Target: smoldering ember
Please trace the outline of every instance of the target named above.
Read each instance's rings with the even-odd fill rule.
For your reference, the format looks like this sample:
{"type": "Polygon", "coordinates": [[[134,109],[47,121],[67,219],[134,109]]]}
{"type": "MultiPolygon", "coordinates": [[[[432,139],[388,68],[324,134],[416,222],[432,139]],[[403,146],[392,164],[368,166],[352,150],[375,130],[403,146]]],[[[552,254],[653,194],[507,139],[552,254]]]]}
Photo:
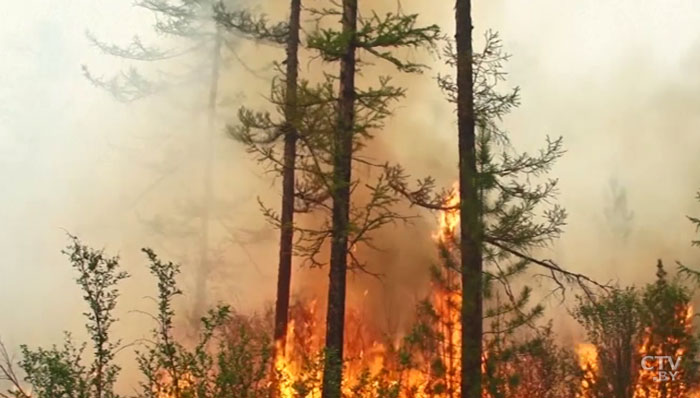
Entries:
{"type": "Polygon", "coordinates": [[[0,25],[0,202],[0,398],[700,398],[700,133],[700,1],[661,1],[456,0],[451,2],[411,0],[203,0],[69,1],[30,0],[5,4],[0,25]]]}

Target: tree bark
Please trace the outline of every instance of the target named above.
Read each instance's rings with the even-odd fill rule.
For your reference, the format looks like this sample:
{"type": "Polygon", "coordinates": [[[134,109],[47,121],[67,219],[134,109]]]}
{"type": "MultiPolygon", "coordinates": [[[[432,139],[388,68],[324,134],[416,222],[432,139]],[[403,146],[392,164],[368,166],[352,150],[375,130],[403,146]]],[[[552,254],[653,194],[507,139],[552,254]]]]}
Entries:
{"type": "Polygon", "coordinates": [[[457,84],[458,88],[457,99],[460,199],[461,257],[462,281],[462,302],[461,315],[462,319],[461,398],[481,398],[481,371],[483,322],[482,317],[483,308],[482,277],[482,233],[481,214],[477,180],[476,139],[473,88],[471,0],[457,0],[456,9],[457,84]]]}
{"type": "Polygon", "coordinates": [[[356,64],[355,55],[356,50],[355,35],[357,24],[357,0],[343,0],[342,30],[343,36],[347,42],[340,64],[340,87],[338,125],[335,135],[333,153],[333,185],[332,234],[326,331],[326,356],[323,377],[322,398],[340,398],[341,394],[344,326],[349,222],[352,144],[354,127],[355,79],[356,64]]]}
{"type": "Polygon", "coordinates": [[[287,40],[286,89],[284,148],[283,188],[282,193],[280,244],[277,292],[275,312],[275,325],[274,336],[279,354],[283,354],[285,349],[290,298],[292,255],[293,251],[295,182],[295,171],[297,132],[297,101],[298,57],[300,22],[301,0],[291,0],[291,13],[289,23],[289,35],[287,40]]]}

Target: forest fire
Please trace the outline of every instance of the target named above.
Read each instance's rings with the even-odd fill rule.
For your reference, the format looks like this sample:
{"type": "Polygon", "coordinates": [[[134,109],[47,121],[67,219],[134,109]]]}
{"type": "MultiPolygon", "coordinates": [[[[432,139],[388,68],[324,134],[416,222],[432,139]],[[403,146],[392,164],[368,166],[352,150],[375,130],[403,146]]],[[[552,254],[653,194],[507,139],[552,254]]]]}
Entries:
{"type": "MultiPolygon", "coordinates": [[[[427,299],[419,307],[417,318],[418,329],[423,340],[417,342],[411,338],[398,341],[387,341],[371,322],[366,322],[357,309],[349,309],[346,319],[345,355],[346,359],[342,389],[346,396],[372,397],[381,382],[388,383],[387,387],[398,386],[397,395],[402,398],[454,398],[460,396],[461,354],[461,278],[457,269],[449,266],[441,270],[439,281],[434,281],[427,299]],[[412,352],[409,366],[402,357],[408,351],[412,352]]],[[[299,302],[291,308],[285,355],[275,358],[280,396],[286,398],[317,398],[321,396],[322,365],[318,356],[323,348],[323,335],[325,328],[317,310],[317,301],[299,302]]],[[[503,384],[495,389],[484,386],[483,398],[499,396],[506,390],[513,397],[526,397],[535,390],[544,392],[549,388],[543,379],[542,362],[526,353],[511,362],[500,365],[489,364],[489,360],[498,361],[497,356],[510,349],[500,346],[502,341],[484,345],[482,372],[503,384]],[[514,379],[521,372],[522,376],[520,385],[510,385],[506,380],[514,379]]],[[[447,262],[453,261],[458,245],[459,210],[455,208],[460,202],[456,187],[444,203],[450,209],[439,212],[438,227],[432,235],[442,257],[448,257],[447,262]]]]}
{"type": "Polygon", "coordinates": [[[697,54],[699,1],[587,1],[524,1],[316,0],[138,0],[134,2],[55,2],[7,2],[0,77],[0,175],[3,182],[0,278],[0,359],[0,398],[700,398],[700,318],[692,309],[700,304],[700,190],[700,134],[700,58],[697,54]],[[53,267],[60,252],[68,269],[53,267]]]}
{"type": "MultiPolygon", "coordinates": [[[[439,363],[431,362],[430,355],[418,356],[410,368],[401,365],[399,343],[387,341],[363,319],[359,311],[350,309],[347,316],[345,350],[347,359],[342,390],[348,396],[359,396],[357,387],[364,383],[379,383],[371,378],[381,373],[394,383],[400,384],[399,396],[403,398],[456,397],[460,395],[460,357],[461,353],[460,312],[461,300],[458,271],[449,269],[442,275],[444,279],[440,285],[434,283],[428,301],[434,316],[428,321],[440,337],[430,347],[435,358],[439,358],[439,363]]],[[[315,300],[307,304],[298,303],[292,312],[287,344],[288,350],[285,356],[275,359],[280,378],[281,397],[288,398],[303,396],[309,398],[320,398],[322,367],[308,354],[322,352],[324,327],[318,316],[315,300]],[[305,389],[299,390],[298,380],[306,381],[305,389]]],[[[673,383],[664,383],[654,379],[659,372],[637,367],[633,382],[633,398],[696,398],[700,396],[690,392],[685,382],[685,373],[680,369],[673,383]]],[[[577,397],[582,398],[601,397],[598,385],[601,381],[600,354],[595,345],[583,343],[575,347],[581,374],[577,397]]],[[[641,357],[667,355],[677,359],[684,356],[686,347],[679,338],[647,328],[642,335],[642,340],[635,350],[637,365],[641,357]]],[[[538,363],[525,355],[522,359],[493,372],[503,378],[521,373],[521,386],[504,387],[514,397],[527,396],[534,389],[546,388],[546,383],[539,380],[538,363]]],[[[444,256],[452,256],[458,240],[459,209],[440,211],[438,218],[438,227],[432,236],[444,256]]],[[[672,323],[684,332],[692,333],[693,308],[688,304],[675,307],[672,323]]],[[[460,204],[456,186],[444,205],[451,208],[460,204]]],[[[490,346],[486,344],[482,372],[488,374],[487,364],[490,346]]],[[[486,388],[483,393],[484,398],[493,396],[486,388]]]]}
{"type": "MultiPolygon", "coordinates": [[[[663,325],[670,327],[665,331],[671,331],[671,334],[661,332],[656,328],[648,327],[643,331],[641,342],[636,349],[634,357],[634,363],[639,365],[633,373],[632,384],[633,398],[700,398],[700,391],[690,392],[686,379],[688,375],[679,364],[687,350],[687,344],[676,335],[692,334],[692,325],[693,309],[692,305],[680,305],[675,308],[672,325],[663,325]]],[[[603,396],[601,391],[595,388],[597,383],[612,384],[611,379],[620,375],[607,375],[601,374],[599,353],[595,345],[584,343],[578,345],[576,351],[582,375],[579,398],[591,398],[603,396]]]]}
{"type": "MultiPolygon", "coordinates": [[[[660,377],[663,364],[658,366],[641,367],[639,373],[633,398],[678,398],[689,396],[688,387],[685,381],[686,373],[680,365],[670,379],[660,377]]],[[[644,332],[643,340],[638,351],[639,357],[651,356],[655,357],[662,356],[670,356],[672,360],[680,360],[685,355],[687,347],[675,334],[668,336],[661,336],[651,328],[647,328],[644,332]]],[[[675,309],[673,322],[680,332],[692,333],[693,306],[689,305],[685,307],[679,306],[675,309]]]]}
{"type": "MultiPolygon", "coordinates": [[[[278,348],[275,360],[276,375],[280,397],[285,398],[299,397],[312,398],[320,397],[321,389],[322,362],[320,357],[323,347],[323,338],[324,326],[318,318],[316,300],[308,303],[297,303],[291,310],[291,319],[288,330],[286,346],[287,350],[283,355],[278,348]]],[[[345,350],[347,361],[345,367],[343,390],[348,394],[354,386],[359,383],[365,372],[371,375],[376,375],[387,366],[388,355],[386,345],[380,342],[363,323],[361,318],[356,311],[350,311],[347,320],[347,336],[345,350]]]]}
{"type": "Polygon", "coordinates": [[[192,387],[194,383],[194,377],[191,373],[187,373],[177,376],[177,383],[173,383],[174,378],[168,371],[160,371],[156,376],[157,384],[151,387],[155,398],[176,398],[182,396],[182,391],[186,391],[192,387]]]}
{"type": "Polygon", "coordinates": [[[583,373],[580,389],[578,397],[583,398],[590,397],[592,388],[598,373],[598,353],[596,347],[591,344],[582,343],[577,346],[576,351],[579,361],[579,365],[583,373]]]}
{"type": "MultiPolygon", "coordinates": [[[[342,392],[347,397],[370,398],[377,396],[377,391],[395,388],[396,397],[405,398],[457,398],[460,394],[461,352],[460,309],[461,302],[460,275],[455,267],[446,267],[441,272],[439,283],[433,283],[424,308],[427,317],[418,310],[417,321],[424,321],[428,328],[422,330],[428,341],[407,343],[406,336],[387,338],[370,318],[364,316],[361,310],[350,305],[346,314],[342,392]],[[411,359],[407,360],[405,354],[410,351],[411,359]]],[[[275,372],[268,385],[275,389],[277,398],[321,398],[325,326],[318,299],[295,302],[291,307],[285,349],[278,344],[273,364],[275,372]]],[[[484,344],[482,371],[486,378],[501,380],[519,379],[517,383],[506,382],[492,391],[485,385],[481,396],[488,398],[505,395],[520,398],[532,396],[558,397],[547,380],[546,360],[531,353],[522,353],[499,366],[489,362],[504,352],[504,347],[488,339],[484,344]]],[[[685,356],[685,343],[678,338],[647,327],[642,333],[638,344],[634,349],[633,374],[630,390],[632,398],[700,398],[686,384],[684,370],[679,370],[673,383],[657,381],[658,369],[645,369],[639,365],[641,357],[668,355],[675,359],[685,356]]],[[[611,376],[603,364],[606,356],[594,344],[580,343],[574,350],[578,360],[579,376],[565,375],[566,380],[574,382],[570,396],[580,398],[597,398],[609,396],[611,376]]],[[[442,256],[452,260],[458,247],[459,209],[453,208],[460,203],[456,187],[444,203],[450,210],[441,211],[438,216],[438,226],[432,237],[442,256]]],[[[674,307],[673,324],[684,332],[692,333],[693,308],[689,305],[674,307]]],[[[162,381],[165,387],[156,391],[157,398],[174,398],[173,385],[165,374],[162,381]]],[[[186,388],[193,382],[187,374],[178,384],[178,388],[186,388]]]]}
{"type": "MultiPolygon", "coordinates": [[[[419,359],[420,366],[407,367],[402,364],[399,357],[400,344],[396,341],[388,341],[364,319],[361,312],[355,309],[348,309],[346,320],[345,356],[346,360],[342,390],[347,394],[357,396],[358,388],[377,388],[379,381],[372,378],[381,375],[389,382],[389,386],[402,384],[399,396],[406,398],[431,397],[455,397],[459,395],[461,333],[459,328],[461,296],[458,289],[433,286],[428,302],[434,311],[433,326],[441,337],[434,348],[443,365],[431,363],[427,355],[419,359]]],[[[291,307],[285,353],[278,349],[275,361],[276,374],[280,397],[287,398],[298,397],[315,398],[320,397],[321,391],[322,368],[318,354],[322,352],[324,327],[323,322],[318,313],[316,299],[305,302],[298,302],[291,307]]],[[[432,237],[441,247],[452,249],[456,239],[455,234],[459,224],[459,209],[440,211],[438,218],[439,225],[432,237]]],[[[444,203],[447,207],[455,207],[459,202],[456,188],[444,203]]],[[[447,274],[447,286],[455,287],[459,280],[458,274],[453,270],[447,274]]]]}
{"type": "Polygon", "coordinates": [[[458,186],[458,183],[453,184],[452,192],[444,202],[446,208],[454,208],[454,209],[445,210],[440,212],[438,220],[439,222],[439,227],[432,237],[439,243],[446,243],[454,240],[455,233],[459,224],[460,220],[459,210],[454,207],[458,206],[460,202],[458,186]]]}

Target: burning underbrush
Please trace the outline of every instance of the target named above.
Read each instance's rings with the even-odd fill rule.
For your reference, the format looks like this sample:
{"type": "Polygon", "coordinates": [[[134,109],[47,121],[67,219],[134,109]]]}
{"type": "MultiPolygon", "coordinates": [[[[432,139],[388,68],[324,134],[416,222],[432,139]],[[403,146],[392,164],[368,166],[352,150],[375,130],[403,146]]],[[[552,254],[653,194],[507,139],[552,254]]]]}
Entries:
{"type": "MultiPolygon", "coordinates": [[[[698,398],[697,363],[692,362],[698,350],[698,341],[692,330],[692,309],[687,292],[673,282],[661,280],[638,293],[631,290],[581,304],[577,310],[578,319],[587,331],[591,343],[579,343],[574,351],[562,347],[550,327],[505,331],[500,322],[510,323],[503,319],[494,321],[484,339],[485,352],[481,369],[485,383],[482,397],[603,398],[698,398]],[[645,369],[641,360],[646,356],[680,358],[673,380],[659,381],[657,364],[649,360],[645,369]],[[653,305],[657,300],[667,300],[664,305],[653,305]],[[652,306],[657,312],[653,313],[646,306],[652,306]]],[[[357,310],[350,310],[347,316],[343,388],[343,396],[368,398],[389,397],[403,398],[460,397],[460,371],[459,295],[435,281],[430,297],[418,305],[414,327],[399,338],[385,335],[357,310]]],[[[261,363],[252,352],[272,354],[272,342],[267,338],[271,320],[237,316],[228,323],[223,337],[241,349],[238,369],[252,365],[260,370],[256,379],[250,371],[246,382],[242,377],[237,383],[254,387],[255,396],[259,394],[290,398],[317,398],[321,396],[323,337],[325,330],[317,301],[298,301],[292,306],[285,352],[261,363]],[[265,362],[270,366],[264,371],[265,362]]],[[[192,373],[187,373],[179,380],[186,389],[195,385],[192,373]]],[[[157,398],[178,397],[171,390],[157,394],[157,398]]],[[[221,375],[210,380],[213,385],[221,383],[221,375]]]]}
{"type": "MultiPolygon", "coordinates": [[[[573,315],[586,332],[586,341],[573,350],[563,346],[547,322],[542,322],[543,306],[530,304],[530,289],[513,287],[503,275],[516,275],[525,269],[516,264],[499,274],[485,277],[484,331],[482,364],[483,398],[700,398],[697,356],[700,341],[693,331],[691,293],[678,278],[669,280],[660,264],[657,281],[643,288],[618,289],[599,296],[582,298],[573,315]],[[658,380],[660,371],[674,370],[673,380],[658,380]],[[658,358],[667,358],[665,370],[656,365],[658,358]]],[[[152,251],[146,250],[151,271],[158,283],[156,326],[149,337],[140,343],[135,362],[143,375],[135,396],[153,398],[321,398],[325,326],[322,307],[314,299],[297,301],[290,309],[287,337],[284,347],[270,338],[273,326],[271,314],[253,315],[238,314],[221,305],[203,316],[196,337],[183,344],[175,336],[173,298],[181,293],[175,281],[179,266],[159,259],[152,251]]],[[[455,211],[444,211],[440,218],[440,228],[433,234],[440,260],[431,268],[432,280],[428,295],[417,304],[412,326],[399,334],[387,334],[362,309],[348,308],[346,314],[342,393],[346,398],[455,398],[461,395],[460,277],[457,265],[456,235],[459,218],[455,211]]],[[[86,321],[92,344],[78,345],[68,338],[63,346],[35,350],[23,345],[19,367],[24,374],[23,380],[7,354],[0,370],[12,386],[2,398],[69,398],[117,398],[114,387],[120,368],[114,358],[123,347],[109,333],[118,294],[115,285],[128,275],[119,270],[118,260],[82,245],[76,238],[67,252],[79,276],[78,281],[91,308],[86,321]],[[83,353],[88,346],[93,355],[83,353]]]]}
{"type": "MultiPolygon", "coordinates": [[[[691,293],[677,278],[668,282],[663,266],[659,263],[657,282],[640,289],[615,290],[597,297],[582,297],[574,315],[586,332],[589,342],[580,344],[573,350],[561,346],[551,327],[539,321],[543,313],[542,306],[530,304],[530,291],[527,287],[519,290],[512,286],[507,276],[520,274],[525,268],[516,264],[485,280],[484,338],[481,370],[483,378],[482,398],[569,398],[698,398],[698,366],[694,359],[698,351],[698,337],[693,335],[691,293]],[[679,368],[671,381],[657,381],[658,368],[642,366],[642,357],[680,357],[679,368]]],[[[357,308],[348,308],[346,315],[342,393],[347,397],[449,398],[460,397],[461,351],[460,307],[461,303],[457,236],[459,221],[458,210],[440,212],[439,227],[432,236],[438,249],[439,262],[431,268],[431,286],[428,296],[417,304],[413,326],[399,335],[390,335],[383,332],[368,314],[357,308]]],[[[254,348],[263,355],[247,355],[252,367],[240,362],[239,368],[257,368],[258,373],[250,372],[244,385],[257,387],[239,392],[238,396],[256,396],[263,394],[284,398],[319,398],[321,394],[325,327],[323,313],[316,299],[296,301],[291,307],[286,343],[273,350],[268,334],[271,322],[251,322],[250,318],[238,317],[228,324],[223,347],[235,336],[234,346],[254,348]],[[256,345],[239,336],[250,336],[263,342],[256,345]]],[[[448,207],[459,202],[454,194],[447,202],[448,207]]],[[[159,398],[175,397],[171,392],[155,396],[159,398]]],[[[219,372],[226,361],[219,359],[219,372]]],[[[221,375],[209,383],[220,383],[221,375]]]]}
{"type": "MultiPolygon", "coordinates": [[[[386,335],[358,310],[350,308],[346,317],[345,355],[342,391],[346,397],[385,397],[417,398],[438,397],[450,398],[460,396],[461,352],[460,306],[461,300],[460,276],[455,265],[457,253],[456,234],[459,223],[458,211],[452,210],[440,213],[439,226],[433,236],[439,251],[439,263],[431,268],[432,279],[430,292],[426,298],[417,304],[413,326],[398,337],[386,335]]],[[[510,397],[570,397],[575,390],[573,381],[577,372],[573,353],[557,346],[551,328],[536,326],[535,320],[541,313],[541,307],[528,308],[529,290],[517,293],[504,284],[487,289],[490,295],[485,311],[485,320],[489,325],[484,341],[485,352],[481,370],[484,376],[483,398],[510,397]]],[[[285,352],[277,355],[275,363],[281,397],[296,397],[317,398],[321,396],[321,380],[324,325],[315,300],[298,302],[292,307],[285,352]]],[[[446,205],[458,203],[458,199],[454,194],[446,205]]]]}
{"type": "Polygon", "coordinates": [[[639,398],[700,398],[700,376],[697,358],[700,340],[693,326],[693,307],[691,303],[691,290],[685,287],[678,278],[668,281],[663,266],[659,261],[656,282],[638,290],[633,288],[611,292],[607,297],[582,303],[574,315],[584,328],[591,343],[579,344],[577,350],[580,368],[582,372],[580,389],[576,397],[587,398],[620,397],[639,398]]]}

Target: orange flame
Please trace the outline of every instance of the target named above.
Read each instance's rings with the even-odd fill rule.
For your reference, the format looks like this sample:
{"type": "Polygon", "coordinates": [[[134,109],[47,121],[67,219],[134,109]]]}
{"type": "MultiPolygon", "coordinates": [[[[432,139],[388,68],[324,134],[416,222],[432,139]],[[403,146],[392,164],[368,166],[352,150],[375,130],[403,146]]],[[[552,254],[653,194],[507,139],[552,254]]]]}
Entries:
{"type": "Polygon", "coordinates": [[[592,389],[598,373],[598,353],[596,347],[591,344],[583,343],[577,345],[576,350],[579,360],[579,365],[583,372],[583,375],[579,393],[576,397],[580,398],[592,397],[592,389]]]}
{"type": "MultiPolygon", "coordinates": [[[[679,374],[674,381],[657,381],[658,369],[640,369],[633,398],[683,398],[688,392],[688,388],[684,381],[684,372],[682,368],[678,370],[679,374]]],[[[670,356],[674,359],[680,358],[685,354],[686,348],[676,337],[669,337],[662,341],[658,341],[658,336],[655,336],[652,330],[647,328],[644,333],[643,341],[638,350],[639,357],[649,356],[670,356]]],[[[692,332],[692,323],[693,309],[691,305],[679,306],[676,310],[674,318],[675,323],[686,332],[692,332]]]]}
{"type": "MultiPolygon", "coordinates": [[[[400,394],[401,398],[453,397],[459,396],[461,335],[460,328],[460,313],[461,297],[459,291],[435,288],[430,300],[437,314],[436,326],[443,337],[438,349],[438,355],[444,362],[445,368],[439,393],[430,369],[426,372],[415,369],[400,370],[398,357],[395,351],[385,344],[379,334],[368,326],[358,311],[349,308],[346,318],[346,337],[344,347],[346,362],[342,387],[343,394],[354,395],[352,389],[358,382],[366,369],[373,376],[383,371],[389,373],[391,378],[405,385],[400,394]]],[[[315,358],[309,358],[309,354],[323,351],[323,344],[324,326],[316,311],[316,300],[306,303],[298,303],[291,309],[287,337],[285,354],[278,347],[274,362],[277,386],[280,398],[295,398],[299,396],[296,383],[301,378],[307,382],[306,395],[302,398],[318,398],[321,394],[321,368],[308,369],[308,365],[315,358]]],[[[441,211],[439,215],[439,226],[433,237],[436,241],[448,245],[454,242],[459,223],[459,198],[456,184],[454,191],[445,201],[445,205],[456,209],[441,211]]],[[[460,280],[453,271],[449,276],[451,285],[460,280]]]]}
{"type": "Polygon", "coordinates": [[[460,213],[458,207],[460,203],[459,190],[459,186],[457,182],[453,186],[452,192],[445,201],[444,206],[453,209],[441,211],[439,215],[439,229],[433,234],[433,238],[439,242],[446,243],[453,239],[460,222],[460,213]]]}
{"type": "Polygon", "coordinates": [[[157,380],[156,384],[152,387],[154,394],[157,398],[178,398],[184,395],[182,392],[190,388],[194,383],[194,377],[190,372],[179,376],[177,382],[173,384],[173,377],[169,372],[162,370],[156,374],[157,380]],[[178,394],[178,390],[181,392],[178,394]]]}
{"type": "MultiPolygon", "coordinates": [[[[679,369],[675,381],[661,381],[657,380],[659,368],[645,369],[640,366],[637,374],[633,398],[700,398],[700,391],[690,393],[685,382],[683,369],[679,369]]],[[[638,359],[647,356],[671,356],[674,360],[684,355],[687,349],[676,337],[668,337],[660,341],[658,336],[648,327],[644,332],[641,343],[637,349],[638,359]]],[[[596,347],[590,344],[580,344],[576,349],[579,360],[579,365],[583,373],[581,388],[578,397],[585,398],[594,396],[592,390],[598,377],[598,353],[596,347]]],[[[677,325],[687,332],[692,332],[692,325],[693,309],[691,305],[677,307],[675,315],[675,321],[677,325]]]]}

